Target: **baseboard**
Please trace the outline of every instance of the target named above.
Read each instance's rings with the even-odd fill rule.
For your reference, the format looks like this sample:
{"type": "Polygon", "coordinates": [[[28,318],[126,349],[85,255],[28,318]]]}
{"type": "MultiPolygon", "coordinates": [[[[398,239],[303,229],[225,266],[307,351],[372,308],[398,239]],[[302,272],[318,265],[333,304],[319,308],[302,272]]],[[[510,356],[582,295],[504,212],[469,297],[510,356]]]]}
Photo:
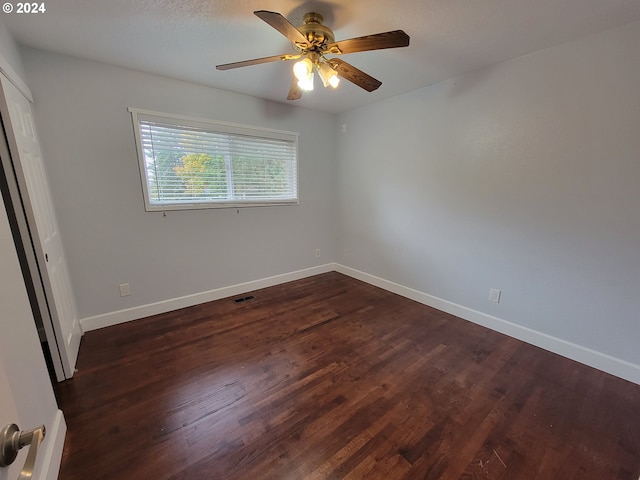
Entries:
{"type": "Polygon", "coordinates": [[[146,317],[232,296],[331,271],[338,272],[402,296],[528,343],[640,385],[640,366],[611,356],[487,314],[425,293],[379,277],[336,263],[331,263],[318,266],[186,296],[85,318],[80,321],[83,332],[94,330],[146,317]]]}
{"type": "Polygon", "coordinates": [[[334,264],[334,270],[338,272],[445,312],[541,348],[640,385],[640,366],[582,346],[549,335],[454,303],[346,266],[339,264],[334,264]]]}
{"type": "Polygon", "coordinates": [[[80,320],[81,327],[83,332],[94,330],[142,318],[224,298],[300,279],[334,270],[334,264],[327,264],[309,268],[252,281],[176,298],[154,303],[85,318],[80,320]]]}
{"type": "Polygon", "coordinates": [[[44,480],[54,480],[58,479],[65,438],[67,429],[65,419],[62,411],[58,410],[55,415],[54,420],[52,425],[46,425],[46,429],[44,449],[38,452],[39,455],[42,454],[42,465],[40,478],[44,480]]]}

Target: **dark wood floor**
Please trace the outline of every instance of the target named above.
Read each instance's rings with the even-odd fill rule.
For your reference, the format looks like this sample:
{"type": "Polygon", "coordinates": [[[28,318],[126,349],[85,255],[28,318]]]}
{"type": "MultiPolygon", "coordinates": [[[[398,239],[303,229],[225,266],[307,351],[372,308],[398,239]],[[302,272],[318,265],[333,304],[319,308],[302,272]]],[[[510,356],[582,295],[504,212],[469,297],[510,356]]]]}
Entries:
{"type": "Polygon", "coordinates": [[[59,479],[440,479],[553,479],[637,480],[640,473],[640,387],[334,272],[250,293],[256,298],[238,304],[226,299],[85,334],[74,378],[57,386],[57,396],[69,427],[59,479]]]}

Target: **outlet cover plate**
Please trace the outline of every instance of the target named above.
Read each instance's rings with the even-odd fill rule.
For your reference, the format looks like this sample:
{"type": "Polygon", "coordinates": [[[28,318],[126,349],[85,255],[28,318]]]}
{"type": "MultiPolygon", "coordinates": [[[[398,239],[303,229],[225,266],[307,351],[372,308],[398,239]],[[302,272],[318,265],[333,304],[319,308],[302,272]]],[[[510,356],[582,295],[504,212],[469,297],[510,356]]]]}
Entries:
{"type": "Polygon", "coordinates": [[[492,302],[499,303],[500,301],[501,294],[501,290],[491,288],[489,294],[489,300],[492,302]]]}
{"type": "Polygon", "coordinates": [[[119,287],[120,295],[121,297],[130,296],[131,294],[130,287],[131,286],[127,283],[123,284],[120,284],[119,287]]]}

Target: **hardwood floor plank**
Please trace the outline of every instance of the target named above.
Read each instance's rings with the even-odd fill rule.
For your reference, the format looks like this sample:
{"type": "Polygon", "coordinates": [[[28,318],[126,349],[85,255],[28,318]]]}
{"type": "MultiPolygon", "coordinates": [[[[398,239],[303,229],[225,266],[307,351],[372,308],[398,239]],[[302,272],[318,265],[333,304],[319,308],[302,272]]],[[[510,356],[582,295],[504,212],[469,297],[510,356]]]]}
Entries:
{"type": "Polygon", "coordinates": [[[243,294],[256,297],[240,303],[225,299],[87,333],[82,342],[75,378],[55,386],[58,400],[67,420],[68,430],[60,473],[60,480],[99,479],[317,479],[539,479],[636,480],[640,474],[640,387],[340,274],[333,272],[243,294]]]}

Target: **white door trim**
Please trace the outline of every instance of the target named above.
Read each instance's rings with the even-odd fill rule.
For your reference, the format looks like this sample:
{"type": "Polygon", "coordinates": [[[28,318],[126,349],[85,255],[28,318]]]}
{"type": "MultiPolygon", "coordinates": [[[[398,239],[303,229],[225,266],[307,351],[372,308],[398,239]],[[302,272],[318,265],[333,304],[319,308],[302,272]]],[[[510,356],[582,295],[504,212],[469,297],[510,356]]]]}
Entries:
{"type": "Polygon", "coordinates": [[[4,74],[9,80],[29,101],[29,102],[33,103],[33,98],[32,94],[30,90],[26,84],[20,77],[5,58],[5,57],[0,54],[0,72],[4,74]]]}

